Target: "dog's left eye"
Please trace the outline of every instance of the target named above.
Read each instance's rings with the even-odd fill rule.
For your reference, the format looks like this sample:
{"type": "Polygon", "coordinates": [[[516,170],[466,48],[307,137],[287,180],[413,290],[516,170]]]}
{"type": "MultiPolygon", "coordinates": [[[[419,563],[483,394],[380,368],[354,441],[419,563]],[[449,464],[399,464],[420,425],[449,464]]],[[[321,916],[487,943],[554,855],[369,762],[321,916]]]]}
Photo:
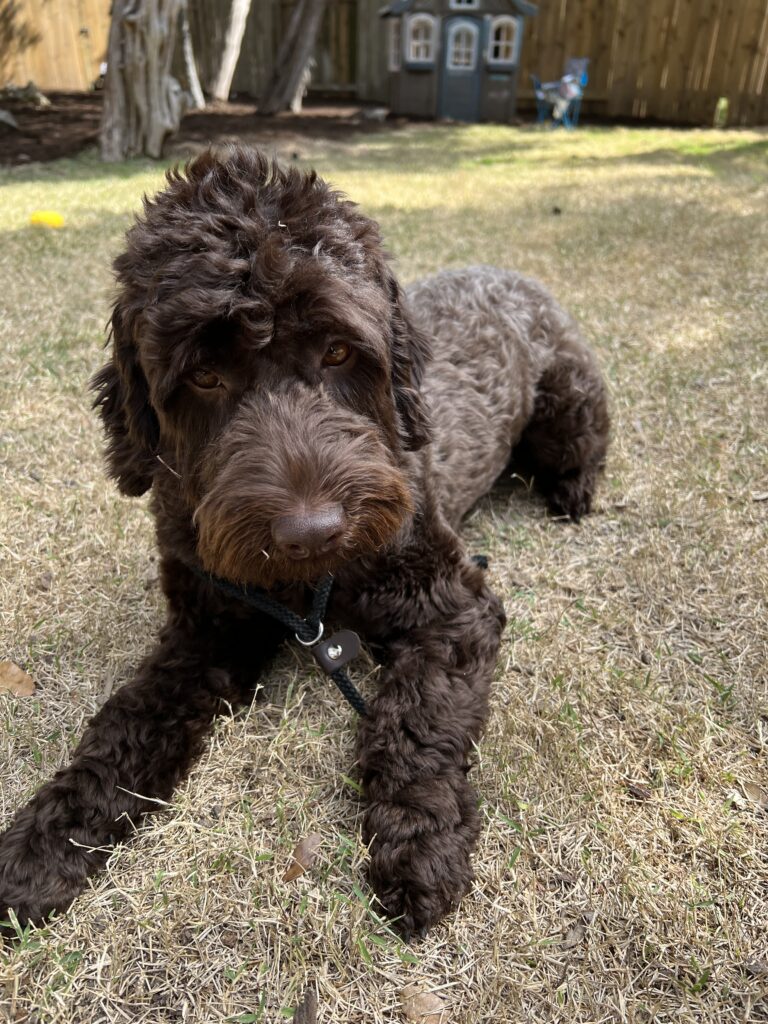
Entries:
{"type": "Polygon", "coordinates": [[[214,372],[207,369],[197,369],[190,374],[189,378],[194,385],[200,389],[209,390],[222,386],[222,379],[214,372]]]}
{"type": "Polygon", "coordinates": [[[327,349],[323,357],[322,364],[325,366],[339,366],[349,359],[353,351],[352,346],[344,342],[334,342],[327,349]]]}

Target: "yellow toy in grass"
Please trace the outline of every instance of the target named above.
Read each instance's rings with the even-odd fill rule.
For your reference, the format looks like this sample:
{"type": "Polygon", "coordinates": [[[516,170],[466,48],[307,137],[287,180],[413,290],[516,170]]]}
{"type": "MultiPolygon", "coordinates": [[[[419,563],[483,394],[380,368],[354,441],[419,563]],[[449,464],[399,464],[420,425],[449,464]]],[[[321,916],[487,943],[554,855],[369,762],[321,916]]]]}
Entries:
{"type": "Polygon", "coordinates": [[[51,228],[60,228],[64,226],[64,219],[62,215],[54,211],[39,210],[33,212],[30,216],[30,224],[40,226],[51,228]]]}

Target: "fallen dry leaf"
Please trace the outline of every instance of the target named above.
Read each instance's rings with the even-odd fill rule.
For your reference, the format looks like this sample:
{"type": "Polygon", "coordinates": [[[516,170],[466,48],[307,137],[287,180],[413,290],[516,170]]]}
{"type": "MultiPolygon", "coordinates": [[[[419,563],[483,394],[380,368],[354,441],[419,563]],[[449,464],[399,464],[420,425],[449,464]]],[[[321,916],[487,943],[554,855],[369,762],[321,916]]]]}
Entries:
{"type": "Polygon", "coordinates": [[[314,989],[310,987],[305,992],[302,1001],[296,1008],[293,1018],[293,1024],[316,1024],[317,1020],[317,997],[314,989]]]}
{"type": "Polygon", "coordinates": [[[577,922],[570,928],[564,937],[561,942],[561,948],[566,949],[572,948],[581,943],[586,933],[586,928],[584,924],[577,922]]]}
{"type": "Polygon", "coordinates": [[[31,676],[14,663],[9,661],[0,662],[0,691],[6,691],[21,696],[30,696],[34,693],[36,688],[31,676]]]}
{"type": "Polygon", "coordinates": [[[652,793],[650,789],[638,783],[628,781],[626,784],[628,795],[632,798],[639,801],[645,801],[651,799],[652,793]]]}
{"type": "Polygon", "coordinates": [[[292,862],[282,877],[284,881],[292,881],[308,871],[315,861],[319,849],[322,844],[322,838],[319,834],[313,833],[298,842],[292,853],[292,862]]]}
{"type": "Polygon", "coordinates": [[[448,1024],[448,1010],[443,1000],[435,994],[424,990],[422,986],[415,984],[410,984],[401,990],[400,999],[403,1012],[407,1021],[417,1024],[448,1024]]]}
{"type": "Polygon", "coordinates": [[[739,810],[746,810],[749,805],[748,802],[740,791],[734,789],[727,794],[727,800],[732,806],[739,810]]]}
{"type": "Polygon", "coordinates": [[[768,501],[768,492],[756,492],[751,495],[753,501],[758,502],[768,501]]]}
{"type": "Polygon", "coordinates": [[[755,784],[750,783],[740,782],[741,789],[747,799],[758,806],[764,811],[768,811],[768,792],[755,784]]]}

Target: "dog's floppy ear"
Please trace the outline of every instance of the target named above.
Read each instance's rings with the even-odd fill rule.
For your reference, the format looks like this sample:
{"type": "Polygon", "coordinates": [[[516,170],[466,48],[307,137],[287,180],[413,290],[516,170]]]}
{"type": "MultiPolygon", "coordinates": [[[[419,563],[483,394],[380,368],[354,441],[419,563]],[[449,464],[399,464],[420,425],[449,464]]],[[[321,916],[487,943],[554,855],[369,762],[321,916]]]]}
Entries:
{"type": "Polygon", "coordinates": [[[394,277],[389,277],[390,305],[392,381],[396,407],[400,418],[403,443],[405,450],[416,451],[431,441],[429,417],[424,397],[421,388],[424,371],[430,356],[430,343],[427,337],[412,321],[403,292],[394,277]]]}
{"type": "Polygon", "coordinates": [[[118,301],[111,318],[112,359],[92,378],[91,388],[96,394],[93,408],[98,408],[107,438],[106,456],[110,475],[116,480],[121,493],[131,496],[140,496],[151,487],[156,464],[155,451],[159,437],[158,421],[150,403],[147,381],[139,364],[134,340],[125,320],[118,301]]]}

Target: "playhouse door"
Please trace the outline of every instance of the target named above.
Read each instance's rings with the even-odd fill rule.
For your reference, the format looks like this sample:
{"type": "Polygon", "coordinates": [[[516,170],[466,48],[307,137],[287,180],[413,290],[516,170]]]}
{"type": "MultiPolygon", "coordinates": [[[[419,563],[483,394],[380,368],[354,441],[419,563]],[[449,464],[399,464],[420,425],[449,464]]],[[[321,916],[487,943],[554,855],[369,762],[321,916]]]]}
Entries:
{"type": "Polygon", "coordinates": [[[479,119],[482,68],[481,53],[481,21],[469,18],[459,16],[445,18],[441,54],[441,72],[439,106],[439,116],[462,121],[475,122],[479,119]]]}

